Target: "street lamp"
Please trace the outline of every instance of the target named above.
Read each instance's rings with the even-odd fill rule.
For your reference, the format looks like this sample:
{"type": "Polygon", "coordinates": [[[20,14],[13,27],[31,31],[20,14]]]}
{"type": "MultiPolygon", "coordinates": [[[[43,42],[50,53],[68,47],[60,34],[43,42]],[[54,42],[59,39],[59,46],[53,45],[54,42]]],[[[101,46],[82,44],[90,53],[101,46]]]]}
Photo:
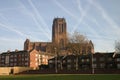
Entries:
{"type": "Polygon", "coordinates": [[[94,74],[94,70],[93,59],[93,52],[92,54],[92,74],[94,74]]]}
{"type": "Polygon", "coordinates": [[[54,48],[55,50],[55,56],[56,54],[55,61],[55,72],[57,73],[58,72],[57,67],[57,56],[56,47],[54,48]]]}

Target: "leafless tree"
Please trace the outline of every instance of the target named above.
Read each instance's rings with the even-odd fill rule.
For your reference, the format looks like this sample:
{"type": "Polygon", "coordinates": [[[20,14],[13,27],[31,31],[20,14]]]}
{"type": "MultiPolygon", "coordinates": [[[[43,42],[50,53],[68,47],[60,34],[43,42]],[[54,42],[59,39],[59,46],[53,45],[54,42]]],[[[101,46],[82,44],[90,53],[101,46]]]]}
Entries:
{"type": "Polygon", "coordinates": [[[67,48],[68,52],[72,53],[72,54],[76,55],[76,61],[75,59],[76,63],[76,70],[78,70],[78,55],[82,54],[82,51],[85,50],[81,48],[83,48],[83,44],[84,46],[87,42],[88,44],[88,39],[83,35],[78,32],[75,31],[72,35],[69,35],[68,39],[68,43],[67,48]]]}
{"type": "Polygon", "coordinates": [[[82,48],[84,47],[82,46],[88,43],[88,41],[87,37],[83,35],[76,31],[71,35],[69,35],[68,39],[68,43],[67,48],[69,51],[70,52],[73,54],[81,54],[83,50],[82,48]]]}

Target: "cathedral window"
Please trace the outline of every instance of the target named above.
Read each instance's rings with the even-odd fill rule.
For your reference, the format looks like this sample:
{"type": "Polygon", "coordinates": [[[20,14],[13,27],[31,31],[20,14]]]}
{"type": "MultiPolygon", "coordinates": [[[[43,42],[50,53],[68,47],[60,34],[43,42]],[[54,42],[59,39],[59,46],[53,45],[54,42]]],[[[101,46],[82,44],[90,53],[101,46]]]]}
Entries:
{"type": "Polygon", "coordinates": [[[64,47],[64,40],[62,38],[60,41],[60,48],[63,49],[64,47]]]}
{"type": "Polygon", "coordinates": [[[59,33],[63,33],[64,31],[64,25],[63,24],[59,24],[59,33]]]}

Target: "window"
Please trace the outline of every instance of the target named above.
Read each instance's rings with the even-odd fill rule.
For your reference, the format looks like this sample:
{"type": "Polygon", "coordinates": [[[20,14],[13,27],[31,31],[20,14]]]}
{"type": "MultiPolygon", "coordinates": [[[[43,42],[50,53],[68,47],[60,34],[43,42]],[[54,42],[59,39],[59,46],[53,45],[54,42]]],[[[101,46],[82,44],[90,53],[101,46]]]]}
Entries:
{"type": "Polygon", "coordinates": [[[36,57],[38,57],[38,54],[36,54],[36,57]]]}
{"type": "Polygon", "coordinates": [[[49,60],[49,63],[54,63],[54,61],[53,60],[49,60]]]}
{"type": "Polygon", "coordinates": [[[87,59],[85,60],[88,62],[91,60],[87,59]]]}
{"type": "Polygon", "coordinates": [[[112,61],[112,58],[110,57],[109,56],[108,61],[112,61]]]}
{"type": "Polygon", "coordinates": [[[24,54],[22,54],[22,57],[24,57],[24,54]]]}
{"type": "Polygon", "coordinates": [[[114,66],[111,62],[110,64],[107,64],[107,68],[112,68],[114,66]]]}
{"type": "Polygon", "coordinates": [[[62,61],[58,60],[56,61],[59,63],[62,61]]]}
{"type": "Polygon", "coordinates": [[[72,60],[75,62],[76,62],[76,59],[72,60]]]}
{"type": "Polygon", "coordinates": [[[93,62],[96,62],[96,58],[93,58],[93,62]]]}
{"type": "Polygon", "coordinates": [[[14,61],[16,62],[17,60],[15,57],[14,61]]]}
{"type": "Polygon", "coordinates": [[[102,58],[101,56],[100,61],[104,61],[105,60],[103,56],[102,58]]]}
{"type": "Polygon", "coordinates": [[[82,59],[81,62],[84,62],[84,59],[82,59]]]}
{"type": "Polygon", "coordinates": [[[10,63],[9,62],[9,56],[6,56],[5,61],[6,64],[10,63]]]}
{"type": "Polygon", "coordinates": [[[14,55],[14,57],[17,57],[17,55],[14,55]]]}
{"type": "Polygon", "coordinates": [[[2,56],[2,58],[5,58],[5,56],[2,56]]]}
{"type": "Polygon", "coordinates": [[[100,65],[100,68],[104,68],[105,66],[104,62],[103,64],[102,62],[100,65]]]}
{"type": "Polygon", "coordinates": [[[25,54],[25,57],[29,56],[27,55],[29,54],[25,54]]]}
{"type": "Polygon", "coordinates": [[[66,63],[65,59],[64,61],[63,59],[63,63],[66,63]]]}
{"type": "Polygon", "coordinates": [[[42,63],[43,62],[46,60],[42,59],[42,63]]]}
{"type": "Polygon", "coordinates": [[[1,62],[4,62],[6,60],[2,59],[1,62]]]}
{"type": "Polygon", "coordinates": [[[24,58],[22,58],[22,61],[24,61],[24,58]]]}
{"type": "Polygon", "coordinates": [[[38,66],[38,63],[35,63],[36,66],[38,66]]]}
{"type": "Polygon", "coordinates": [[[71,69],[71,65],[67,65],[67,68],[70,69],[71,69]]]}
{"type": "Polygon", "coordinates": [[[13,55],[9,56],[12,58],[13,58],[13,55]]]}
{"type": "Polygon", "coordinates": [[[120,61],[120,58],[115,59],[118,61],[120,61]]]}
{"type": "Polygon", "coordinates": [[[26,61],[28,61],[28,58],[25,58],[26,61]]]}
{"type": "Polygon", "coordinates": [[[58,65],[59,69],[61,66],[59,63],[58,65]]]}
{"type": "Polygon", "coordinates": [[[70,63],[71,61],[71,59],[68,59],[67,62],[70,63]]]}
{"type": "Polygon", "coordinates": [[[59,33],[63,33],[64,29],[64,25],[63,24],[59,24],[59,33]]]}
{"type": "Polygon", "coordinates": [[[117,64],[117,68],[120,69],[120,64],[117,64]]]}
{"type": "Polygon", "coordinates": [[[46,63],[48,63],[48,60],[46,58],[46,63]]]}
{"type": "Polygon", "coordinates": [[[93,68],[97,68],[97,64],[93,64],[92,66],[93,68]]]}
{"type": "Polygon", "coordinates": [[[60,41],[60,48],[63,49],[64,47],[64,40],[62,38],[60,41]]]}
{"type": "Polygon", "coordinates": [[[13,63],[10,63],[10,66],[13,66],[13,63]]]}
{"type": "Polygon", "coordinates": [[[26,61],[25,65],[27,66],[28,64],[26,61]]]}
{"type": "Polygon", "coordinates": [[[42,58],[45,58],[45,55],[42,55],[42,58]]]}
{"type": "Polygon", "coordinates": [[[18,65],[16,64],[18,63],[14,63],[14,66],[18,65]]]}
{"type": "Polygon", "coordinates": [[[11,62],[13,62],[13,59],[10,59],[11,62]]]}
{"type": "Polygon", "coordinates": [[[39,59],[35,58],[35,62],[36,61],[39,59]]]}

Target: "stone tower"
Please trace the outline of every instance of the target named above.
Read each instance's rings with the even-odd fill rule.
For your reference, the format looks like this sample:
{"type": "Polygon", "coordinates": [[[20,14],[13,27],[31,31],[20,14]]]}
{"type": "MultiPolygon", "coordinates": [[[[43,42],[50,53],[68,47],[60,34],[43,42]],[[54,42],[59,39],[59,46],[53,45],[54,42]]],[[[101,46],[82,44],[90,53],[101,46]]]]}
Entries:
{"type": "Polygon", "coordinates": [[[26,40],[24,43],[24,50],[25,50],[29,51],[30,49],[30,41],[31,40],[27,39],[26,40]]]}
{"type": "Polygon", "coordinates": [[[64,49],[66,47],[67,41],[67,26],[66,22],[64,18],[56,18],[53,20],[52,31],[52,41],[55,45],[61,47],[59,48],[64,49]]]}

